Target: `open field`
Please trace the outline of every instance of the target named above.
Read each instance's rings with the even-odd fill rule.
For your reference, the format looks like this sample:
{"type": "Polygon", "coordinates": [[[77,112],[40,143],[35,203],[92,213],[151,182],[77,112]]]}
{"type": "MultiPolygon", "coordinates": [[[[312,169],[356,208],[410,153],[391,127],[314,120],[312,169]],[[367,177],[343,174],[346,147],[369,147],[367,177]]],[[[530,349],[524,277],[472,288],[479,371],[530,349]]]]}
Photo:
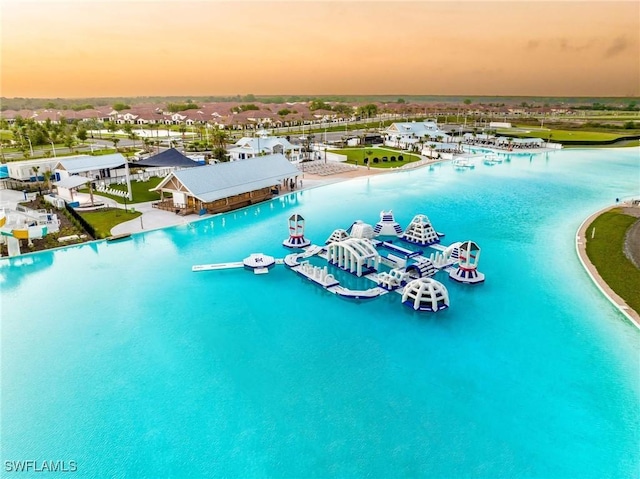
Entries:
{"type": "Polygon", "coordinates": [[[497,134],[527,138],[538,138],[547,139],[551,138],[552,141],[586,141],[593,142],[614,140],[623,136],[622,134],[588,131],[574,130],[564,130],[556,129],[546,130],[538,128],[532,128],[528,129],[524,127],[516,129],[501,129],[497,130],[497,134]]]}
{"type": "Polygon", "coordinates": [[[634,140],[626,140],[609,144],[604,144],[582,145],[564,145],[564,148],[615,148],[640,147],[640,139],[636,139],[634,140]]]}
{"type": "Polygon", "coordinates": [[[369,147],[359,147],[357,148],[346,148],[342,149],[328,150],[329,152],[348,156],[347,163],[359,165],[366,165],[364,158],[369,158],[371,162],[370,165],[373,168],[392,168],[397,167],[420,160],[419,156],[402,151],[389,148],[369,147]],[[403,157],[403,161],[398,160],[399,155],[403,157]],[[383,161],[383,157],[387,157],[387,161],[383,161]],[[396,160],[391,160],[392,156],[396,160]],[[376,157],[379,161],[376,162],[376,157]]]}

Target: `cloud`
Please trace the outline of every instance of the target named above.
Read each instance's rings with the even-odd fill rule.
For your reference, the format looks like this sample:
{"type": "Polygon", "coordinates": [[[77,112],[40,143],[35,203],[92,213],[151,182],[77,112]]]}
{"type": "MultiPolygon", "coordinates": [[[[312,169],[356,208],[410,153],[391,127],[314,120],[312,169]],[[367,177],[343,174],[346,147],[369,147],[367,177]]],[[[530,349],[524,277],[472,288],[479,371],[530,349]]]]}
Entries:
{"type": "Polygon", "coordinates": [[[594,38],[588,39],[585,43],[578,44],[566,38],[563,37],[558,39],[559,49],[566,52],[570,51],[573,52],[578,52],[590,49],[597,44],[594,38]]]}
{"type": "Polygon", "coordinates": [[[604,58],[611,58],[623,52],[630,46],[626,36],[623,35],[614,39],[604,53],[604,58]]]}

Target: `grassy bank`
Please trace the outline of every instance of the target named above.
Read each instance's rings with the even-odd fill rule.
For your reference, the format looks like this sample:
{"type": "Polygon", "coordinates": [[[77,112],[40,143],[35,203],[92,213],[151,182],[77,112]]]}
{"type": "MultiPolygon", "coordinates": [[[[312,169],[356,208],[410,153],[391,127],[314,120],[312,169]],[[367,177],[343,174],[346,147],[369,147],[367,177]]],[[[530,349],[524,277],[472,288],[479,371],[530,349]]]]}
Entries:
{"type": "Polygon", "coordinates": [[[94,227],[97,237],[104,238],[111,236],[111,229],[115,226],[126,221],[139,217],[142,213],[138,212],[125,211],[117,208],[86,212],[79,213],[90,225],[94,227]]]}
{"type": "Polygon", "coordinates": [[[640,146],[640,138],[635,140],[628,140],[617,142],[612,144],[608,144],[600,145],[602,144],[584,145],[564,145],[563,148],[621,148],[636,147],[640,146]]]}
{"type": "Polygon", "coordinates": [[[545,140],[550,139],[553,141],[574,141],[597,142],[614,140],[623,136],[622,134],[590,131],[553,129],[547,130],[531,128],[529,131],[526,126],[522,126],[520,131],[512,129],[501,129],[497,130],[497,134],[526,138],[541,138],[545,140]]]}
{"type": "Polygon", "coordinates": [[[633,265],[623,252],[626,231],[639,219],[623,213],[621,209],[616,208],[597,217],[588,227],[586,233],[586,251],[589,258],[604,281],[636,311],[640,313],[640,270],[633,265]],[[594,227],[596,231],[592,239],[594,227]]]}

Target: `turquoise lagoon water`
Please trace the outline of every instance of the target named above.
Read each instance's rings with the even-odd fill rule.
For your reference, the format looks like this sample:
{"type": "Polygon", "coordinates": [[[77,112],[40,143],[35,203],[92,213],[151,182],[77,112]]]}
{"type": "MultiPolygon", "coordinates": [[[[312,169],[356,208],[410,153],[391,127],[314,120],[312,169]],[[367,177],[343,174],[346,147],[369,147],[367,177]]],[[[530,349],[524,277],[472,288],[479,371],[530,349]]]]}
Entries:
{"type": "MultiPolygon", "coordinates": [[[[6,460],[75,460],[80,477],[268,477],[639,478],[640,334],[597,290],[579,264],[574,248],[574,235],[584,217],[619,198],[640,193],[640,150],[575,150],[533,155],[512,155],[509,162],[462,172],[445,163],[418,170],[356,180],[295,193],[265,204],[191,224],[137,235],[125,242],[91,244],[0,262],[2,282],[2,473],[8,475],[6,460]],[[261,277],[242,270],[192,273],[192,264],[237,261],[256,251],[282,257],[287,217],[297,211],[307,219],[307,236],[321,244],[335,228],[347,228],[355,218],[375,224],[381,209],[391,209],[404,227],[416,213],[427,214],[438,231],[445,232],[444,244],[472,238],[482,249],[479,269],[488,277],[483,285],[465,287],[438,275],[451,294],[451,308],[437,314],[417,313],[401,305],[396,294],[362,303],[337,298],[279,266],[261,277]]],[[[22,473],[21,477],[41,477],[40,473],[22,473]]]]}

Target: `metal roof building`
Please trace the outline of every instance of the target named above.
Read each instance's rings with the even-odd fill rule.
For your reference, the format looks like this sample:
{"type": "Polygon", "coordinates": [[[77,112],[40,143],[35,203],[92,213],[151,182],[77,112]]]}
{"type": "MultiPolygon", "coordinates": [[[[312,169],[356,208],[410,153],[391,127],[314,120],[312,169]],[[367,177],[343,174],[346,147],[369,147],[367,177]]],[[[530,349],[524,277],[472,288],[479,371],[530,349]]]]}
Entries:
{"type": "Polygon", "coordinates": [[[113,154],[98,156],[93,156],[87,155],[60,159],[56,165],[54,170],[59,193],[66,197],[64,190],[68,190],[68,196],[73,202],[73,195],[70,190],[81,185],[67,186],[78,182],[80,180],[67,180],[67,178],[78,175],[88,178],[92,181],[107,178],[124,178],[127,186],[127,198],[132,201],[132,193],[130,181],[129,169],[127,159],[120,153],[113,154]],[[124,174],[117,175],[121,167],[124,167],[124,174]]]}
{"type": "Polygon", "coordinates": [[[93,156],[87,155],[64,159],[60,159],[55,169],[65,171],[71,174],[100,170],[117,168],[125,165],[127,162],[126,158],[121,153],[115,153],[113,154],[98,156],[93,156]]]}
{"type": "Polygon", "coordinates": [[[175,171],[166,177],[154,190],[163,194],[167,192],[172,193],[172,199],[162,200],[156,205],[160,208],[171,210],[184,214],[207,211],[213,213],[231,210],[269,199],[272,195],[271,189],[297,177],[302,173],[281,154],[274,154],[241,161],[222,163],[175,171]]]}

